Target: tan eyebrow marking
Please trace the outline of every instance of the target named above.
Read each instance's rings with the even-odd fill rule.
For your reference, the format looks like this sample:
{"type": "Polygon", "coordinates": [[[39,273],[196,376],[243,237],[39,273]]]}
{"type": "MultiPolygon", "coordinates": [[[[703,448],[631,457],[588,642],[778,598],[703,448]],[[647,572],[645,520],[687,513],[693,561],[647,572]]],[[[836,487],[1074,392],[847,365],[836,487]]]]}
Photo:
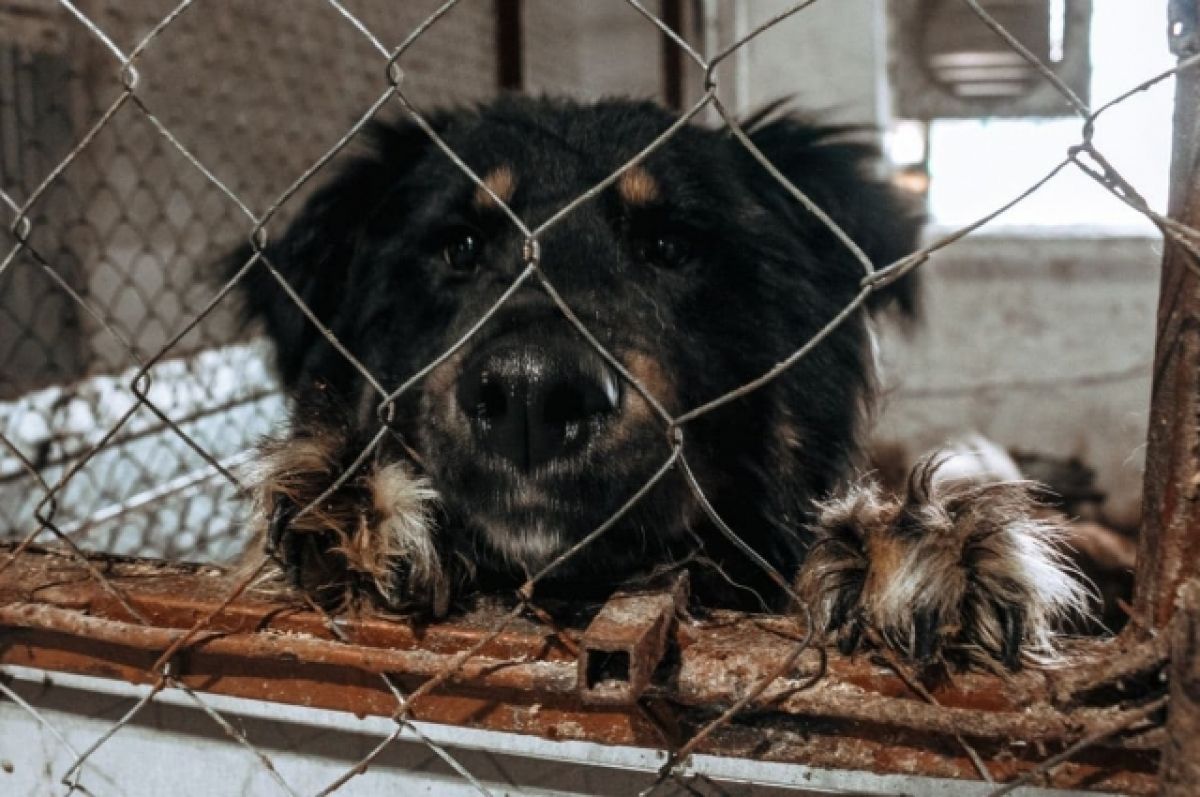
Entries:
{"type": "MultiPolygon", "coordinates": [[[[504,203],[510,202],[515,191],[516,183],[516,177],[511,167],[507,165],[501,165],[488,172],[483,179],[483,183],[504,203]]],[[[476,207],[482,209],[496,206],[495,200],[482,186],[477,186],[473,201],[476,207]]]]}
{"type": "Polygon", "coordinates": [[[641,166],[636,166],[623,173],[618,182],[617,188],[619,194],[629,205],[642,206],[652,203],[660,197],[660,186],[657,180],[641,166]]]}

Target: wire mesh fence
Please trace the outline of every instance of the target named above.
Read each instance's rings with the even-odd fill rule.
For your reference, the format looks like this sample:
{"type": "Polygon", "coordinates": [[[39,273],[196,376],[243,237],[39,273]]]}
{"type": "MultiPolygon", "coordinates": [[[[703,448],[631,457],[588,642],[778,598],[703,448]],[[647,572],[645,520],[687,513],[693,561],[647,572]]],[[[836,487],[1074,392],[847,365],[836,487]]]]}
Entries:
{"type": "MultiPolygon", "coordinates": [[[[689,457],[688,428],[730,403],[742,401],[808,356],[882,289],[978,229],[1067,169],[1077,169],[1157,226],[1195,273],[1199,232],[1152,209],[1094,142],[1108,109],[1200,62],[1193,54],[1167,73],[1133,76],[1129,92],[1093,109],[974,0],[962,2],[1063,97],[1080,121],[1080,138],[1045,176],[983,218],[890,263],[873,263],[855,240],[762,154],[722,99],[719,68],[749,42],[817,1],[796,2],[738,39],[703,54],[646,3],[626,1],[703,76],[677,121],[615,171],[535,224],[523,217],[437,133],[424,110],[437,97],[485,97],[494,83],[495,60],[474,43],[496,35],[490,5],[451,0],[431,9],[328,0],[321,14],[294,14],[264,3],[231,9],[187,0],[176,6],[14,3],[7,12],[37,37],[3,48],[0,122],[16,130],[14,152],[4,154],[0,199],[9,219],[0,264],[4,419],[0,434],[0,520],[12,541],[0,562],[5,627],[57,633],[138,651],[114,671],[151,688],[87,747],[73,746],[17,692],[0,681],[0,691],[53,733],[73,758],[60,780],[72,790],[105,792],[89,780],[91,756],[164,694],[178,689],[256,761],[283,794],[300,793],[251,737],[213,708],[202,684],[232,662],[288,660],[356,669],[377,680],[369,712],[393,716],[394,729],[318,794],[339,793],[405,733],[416,739],[476,792],[493,793],[444,745],[429,738],[417,719],[446,720],[442,696],[467,687],[562,701],[578,691],[580,634],[558,626],[538,590],[549,574],[605,535],[667,476],[681,478],[710,524],[794,600],[795,615],[688,630],[690,656],[666,699],[630,702],[640,731],[622,737],[666,752],[641,793],[722,793],[693,766],[697,752],[756,754],[756,743],[786,745],[766,731],[780,716],[828,721],[833,738],[860,723],[881,722],[889,733],[821,748],[824,765],[978,777],[997,795],[1058,772],[1073,782],[1139,791],[1152,784],[1154,727],[1166,698],[1097,693],[1162,665],[1162,642],[1079,650],[1086,663],[1063,680],[969,681],[928,690],[895,658],[884,663],[912,693],[903,701],[858,664],[826,660],[805,599],[714,510],[689,457]],[[297,517],[317,511],[385,442],[396,403],[456,352],[522,288],[537,288],[651,410],[664,436],[659,466],[645,483],[633,484],[613,514],[527,579],[501,609],[475,616],[442,640],[418,639],[404,623],[348,622],[310,603],[304,619],[276,617],[272,601],[254,596],[254,583],[272,561],[266,551],[244,572],[120,560],[114,554],[222,561],[243,545],[241,496],[257,440],[278,420],[283,404],[256,348],[231,319],[232,292],[253,274],[269,276],[369,386],[378,428],[354,459],[297,517]],[[703,113],[714,113],[723,127],[850,255],[862,271],[857,293],[820,330],[760,376],[706,402],[674,413],[597,338],[542,268],[545,242],[571,215],[671,141],[703,113]],[[514,280],[465,337],[395,384],[368,370],[295,294],[270,256],[270,243],[333,162],[375,118],[391,111],[410,119],[502,212],[525,243],[514,280]],[[232,83],[214,81],[215,65],[250,50],[279,77],[257,82],[235,69],[232,83]],[[212,255],[249,240],[249,255],[222,285],[201,272],[212,255]],[[887,756],[888,747],[913,748],[922,734],[935,736],[953,766],[887,756]],[[315,91],[354,122],[344,128],[304,113],[315,91]],[[730,680],[728,654],[715,655],[723,634],[756,652],[730,680]],[[976,696],[995,687],[1011,705],[1038,704],[1025,712],[995,712],[976,696]],[[860,685],[852,700],[838,699],[838,684],[860,685]],[[1122,754],[1120,774],[1102,773],[1122,754]]],[[[303,703],[284,688],[262,696],[303,703]]]]}
{"type": "MultiPolygon", "coordinates": [[[[16,38],[6,43],[5,116],[5,188],[14,197],[30,198],[48,173],[56,173],[29,209],[30,243],[99,313],[99,320],[59,291],[47,274],[18,263],[9,271],[5,297],[5,363],[6,434],[53,483],[136,405],[127,387],[136,371],[134,356],[144,360],[159,352],[181,323],[201,310],[213,290],[208,272],[217,257],[244,238],[238,207],[131,103],[123,103],[80,151],[69,154],[97,117],[121,100],[105,59],[113,55],[62,7],[36,3],[6,11],[15,23],[26,13],[55,38],[16,38]]],[[[139,88],[165,130],[185,129],[196,156],[235,195],[256,206],[268,203],[268,187],[303,170],[341,132],[289,108],[326,108],[334,118],[349,118],[363,107],[378,67],[352,27],[323,25],[321,17],[247,5],[182,17],[142,64],[152,78],[139,88]],[[322,80],[289,79],[319,70],[322,80]]],[[[205,557],[228,554],[234,497],[205,471],[205,463],[149,411],[134,411],[104,448],[107,452],[63,487],[60,521],[112,535],[94,522],[116,512],[122,519],[122,540],[98,541],[93,547],[124,553],[160,554],[143,524],[158,524],[144,509],[168,512],[167,524],[194,529],[174,552],[205,557]]],[[[157,371],[153,389],[181,426],[219,459],[235,457],[269,429],[281,408],[258,357],[224,302],[167,352],[170,361],[157,371]]],[[[435,35],[415,50],[411,67],[434,74],[425,90],[469,100],[490,88],[495,65],[486,47],[451,64],[436,52],[460,52],[460,41],[487,41],[491,20],[487,9],[468,9],[446,36],[435,35]]],[[[143,2],[119,8],[101,4],[98,25],[128,48],[160,19],[167,8],[143,2]]],[[[19,529],[34,521],[27,474],[6,457],[3,509],[5,529],[19,529]]],[[[395,15],[369,5],[361,12],[383,35],[398,36],[418,22],[420,8],[395,15]]]]}

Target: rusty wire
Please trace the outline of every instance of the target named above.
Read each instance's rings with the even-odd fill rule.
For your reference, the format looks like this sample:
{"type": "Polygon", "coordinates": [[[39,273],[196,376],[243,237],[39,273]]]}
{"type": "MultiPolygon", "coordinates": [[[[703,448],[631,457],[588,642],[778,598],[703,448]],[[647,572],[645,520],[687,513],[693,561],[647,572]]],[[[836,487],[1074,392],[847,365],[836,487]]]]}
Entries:
{"type": "MultiPolygon", "coordinates": [[[[540,613],[534,594],[540,580],[606,532],[668,474],[677,471],[714,526],[792,596],[802,620],[810,613],[787,579],[753,551],[717,513],[687,463],[687,424],[764,386],[795,365],[861,308],[871,295],[1020,202],[1072,164],[1148,220],[1193,256],[1189,266],[1200,273],[1200,232],[1155,212],[1094,144],[1097,119],[1120,102],[1200,62],[1200,55],[1185,59],[1174,68],[1146,80],[1093,111],[1041,61],[992,18],[976,0],[962,0],[997,35],[1047,80],[1080,117],[1080,139],[1046,175],[991,213],[891,263],[873,263],[853,239],[761,153],[720,99],[717,66],[753,39],[817,1],[796,2],[716,53],[705,57],[639,0],[625,1],[687,56],[704,73],[701,95],[670,126],[623,165],[533,228],[493,191],[434,130],[417,102],[404,91],[407,83],[420,77],[406,74],[398,64],[405,52],[462,1],[447,0],[427,17],[397,46],[390,49],[362,18],[339,0],[326,0],[331,9],[372,47],[386,82],[371,104],[341,136],[268,203],[261,215],[176,135],[140,93],[139,59],[158,37],[186,13],[196,13],[193,0],[181,1],[126,53],[99,23],[69,0],[58,0],[62,8],[104,48],[121,89],[74,145],[20,202],[0,185],[0,207],[6,208],[13,243],[0,259],[1,276],[24,254],[77,307],[89,315],[135,367],[126,386],[133,402],[93,444],[52,480],[5,435],[0,442],[37,486],[36,525],[0,565],[0,572],[19,565],[22,554],[46,532],[61,541],[100,587],[112,594],[135,622],[148,626],[148,620],[62,530],[55,519],[66,489],[93,458],[112,444],[140,410],[145,409],[235,491],[243,488],[234,470],[185,429],[151,394],[156,367],[179,352],[180,343],[214,312],[253,269],[265,271],[323,337],[367,381],[378,400],[379,431],[322,495],[298,511],[306,514],[354,476],[384,438],[395,402],[468,342],[526,283],[539,286],[586,341],[655,412],[664,430],[666,455],[660,467],[643,485],[631,486],[629,499],[606,520],[520,586],[514,608],[475,643],[454,656],[442,671],[407,695],[385,674],[384,682],[396,699],[395,728],[357,763],[319,793],[335,794],[407,730],[481,794],[490,792],[445,748],[425,737],[412,722],[414,704],[452,678],[473,657],[525,613],[540,613]],[[544,234],[674,137],[679,130],[710,105],[730,133],[789,195],[824,225],[862,268],[861,288],[852,300],[775,366],[749,382],[674,415],[593,334],[540,267],[544,234]],[[382,110],[393,103],[423,131],[440,151],[501,210],[525,241],[523,267],[502,295],[458,341],[395,387],[384,384],[318,319],[268,257],[269,227],[382,110]],[[132,109],[210,186],[230,201],[244,218],[251,254],[241,267],[148,356],[57,270],[52,258],[34,244],[34,208],[124,109],[132,109]]],[[[239,581],[214,612],[202,617],[163,651],[151,672],[153,688],[81,754],[35,709],[0,682],[0,692],[49,728],[74,758],[61,777],[70,788],[81,791],[88,758],[166,689],[181,689],[236,742],[249,750],[284,792],[295,794],[268,757],[193,690],[174,677],[172,663],[210,627],[216,616],[246,589],[266,563],[239,581]]],[[[813,642],[813,624],[802,621],[791,653],[778,668],[674,750],[645,793],[671,780],[682,784],[688,756],[703,744],[707,735],[756,702],[778,678],[786,676],[813,642]]],[[[1087,733],[1063,753],[1046,761],[1029,779],[1127,726],[1087,733]]],[[[1131,725],[1162,706],[1159,702],[1120,718],[1131,725]]],[[[979,754],[959,737],[984,778],[991,777],[979,754]]],[[[330,618],[329,627],[343,640],[338,624],[330,618]]],[[[996,790],[999,795],[1019,785],[1014,782],[996,790]]]]}

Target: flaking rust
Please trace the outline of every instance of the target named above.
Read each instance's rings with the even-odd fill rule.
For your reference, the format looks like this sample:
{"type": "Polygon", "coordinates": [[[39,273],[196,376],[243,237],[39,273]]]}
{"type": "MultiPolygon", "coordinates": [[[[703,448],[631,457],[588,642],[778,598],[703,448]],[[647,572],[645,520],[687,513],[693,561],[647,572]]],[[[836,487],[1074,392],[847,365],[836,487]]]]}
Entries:
{"type": "Polygon", "coordinates": [[[687,572],[678,572],[644,589],[620,591],[614,594],[604,605],[583,634],[578,662],[578,690],[583,703],[593,705],[631,705],[641,696],[666,652],[678,614],[684,609],[688,594],[687,572]]]}

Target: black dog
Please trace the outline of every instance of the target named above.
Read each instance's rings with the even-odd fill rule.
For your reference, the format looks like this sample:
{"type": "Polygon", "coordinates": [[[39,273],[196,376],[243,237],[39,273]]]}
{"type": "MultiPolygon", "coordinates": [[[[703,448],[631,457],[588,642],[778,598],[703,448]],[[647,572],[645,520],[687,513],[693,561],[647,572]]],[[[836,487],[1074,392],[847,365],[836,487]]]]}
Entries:
{"type": "MultiPolygon", "coordinates": [[[[292,582],[326,600],[363,595],[388,606],[425,606],[441,614],[456,593],[519,584],[553,564],[537,588],[599,593],[661,568],[687,565],[701,601],[780,609],[789,600],[756,557],[796,586],[822,623],[852,649],[865,629],[921,660],[946,648],[964,648],[1016,665],[1020,653],[1049,653],[1051,623],[1083,600],[1020,486],[938,485],[931,463],[915,472],[908,496],[889,502],[870,483],[851,485],[859,428],[870,398],[872,365],[867,314],[859,311],[779,378],[672,431],[660,411],[677,416],[758,378],[828,323],[859,293],[863,268],[842,242],[765,170],[731,134],[690,125],[539,236],[539,271],[612,360],[599,352],[563,313],[534,272],[462,346],[452,349],[507,291],[533,254],[505,207],[533,228],[635,156],[675,120],[653,104],[611,100],[593,105],[508,98],[477,108],[436,114],[431,128],[483,181],[476,184],[414,123],[374,127],[370,151],[347,164],[263,253],[338,344],[308,318],[261,263],[250,270],[244,297],[276,346],[279,374],[294,403],[290,432],[265,447],[259,480],[261,528],[292,582]],[[602,524],[665,465],[675,433],[683,435],[683,458],[719,516],[754,552],[750,557],[719,528],[689,486],[680,461],[612,527],[560,562],[555,559],[602,524]],[[433,363],[434,367],[390,404],[382,397],[433,363]]],[[[769,112],[746,126],[755,145],[879,266],[914,249],[920,219],[893,189],[871,176],[875,153],[834,130],[769,112]]]]}

